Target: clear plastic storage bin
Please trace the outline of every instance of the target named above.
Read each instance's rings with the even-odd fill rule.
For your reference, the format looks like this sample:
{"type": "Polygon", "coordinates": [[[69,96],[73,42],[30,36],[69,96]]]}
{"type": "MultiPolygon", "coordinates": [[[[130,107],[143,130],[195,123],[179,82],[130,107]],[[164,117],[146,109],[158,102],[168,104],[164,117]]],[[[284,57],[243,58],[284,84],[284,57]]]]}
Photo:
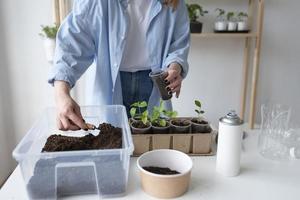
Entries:
{"type": "MultiPolygon", "coordinates": [[[[84,118],[87,122],[97,125],[106,122],[112,124],[113,126],[122,128],[122,149],[96,150],[54,152],[40,153],[48,137],[53,134],[60,134],[72,136],[83,136],[88,133],[84,131],[68,132],[61,132],[56,129],[56,112],[54,108],[48,108],[45,112],[29,131],[13,152],[13,156],[19,163],[28,194],[31,199],[54,199],[65,196],[89,194],[98,194],[102,198],[121,196],[125,195],[127,186],[130,156],[133,152],[133,146],[132,139],[125,108],[124,106],[113,105],[113,106],[82,107],[81,111],[84,118]]],[[[94,134],[98,134],[100,132],[96,130],[87,132],[94,134]]]]}

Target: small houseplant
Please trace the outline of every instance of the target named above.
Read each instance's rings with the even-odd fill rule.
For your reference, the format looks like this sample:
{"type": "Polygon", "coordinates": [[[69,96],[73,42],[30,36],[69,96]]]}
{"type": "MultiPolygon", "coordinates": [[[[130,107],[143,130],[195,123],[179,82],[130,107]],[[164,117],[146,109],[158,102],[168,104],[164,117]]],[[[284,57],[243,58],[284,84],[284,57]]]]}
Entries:
{"type": "Polygon", "coordinates": [[[42,29],[40,34],[38,35],[42,36],[44,43],[44,47],[46,55],[46,58],[48,62],[52,62],[53,60],[56,44],[56,36],[59,28],[58,25],[48,26],[44,26],[42,25],[41,27],[42,29]]]}
{"type": "Polygon", "coordinates": [[[237,29],[236,15],[235,12],[228,12],[227,15],[228,25],[227,30],[233,32],[235,32],[237,29]]]}
{"type": "Polygon", "coordinates": [[[177,116],[177,112],[175,111],[168,111],[164,109],[163,105],[163,101],[161,99],[159,107],[155,106],[154,106],[151,117],[150,118],[152,126],[153,133],[156,134],[165,133],[169,133],[170,124],[167,118],[173,118],[177,116]]]}
{"type": "Polygon", "coordinates": [[[239,12],[237,16],[238,18],[237,27],[238,31],[248,31],[248,14],[244,12],[239,12]]]}
{"type": "Polygon", "coordinates": [[[197,113],[198,117],[196,117],[191,120],[192,126],[192,133],[207,133],[211,131],[211,129],[208,122],[205,120],[204,119],[202,116],[205,112],[206,111],[202,110],[202,105],[200,101],[199,100],[195,100],[194,103],[196,107],[195,112],[197,113]]]}
{"type": "Polygon", "coordinates": [[[188,10],[190,21],[190,29],[191,33],[201,33],[202,31],[202,29],[203,23],[199,22],[198,19],[201,16],[203,16],[209,12],[205,10],[204,10],[201,5],[197,4],[188,4],[186,5],[188,10]]]}
{"type": "Polygon", "coordinates": [[[215,24],[215,31],[226,31],[227,29],[227,22],[225,18],[225,10],[220,8],[218,8],[214,11],[218,12],[218,14],[215,24]]]}
{"type": "Polygon", "coordinates": [[[139,102],[136,102],[132,104],[132,108],[130,109],[130,113],[131,117],[130,124],[132,131],[135,134],[143,134],[150,133],[151,129],[151,125],[149,121],[149,114],[147,108],[147,102],[143,101],[139,102]]]}

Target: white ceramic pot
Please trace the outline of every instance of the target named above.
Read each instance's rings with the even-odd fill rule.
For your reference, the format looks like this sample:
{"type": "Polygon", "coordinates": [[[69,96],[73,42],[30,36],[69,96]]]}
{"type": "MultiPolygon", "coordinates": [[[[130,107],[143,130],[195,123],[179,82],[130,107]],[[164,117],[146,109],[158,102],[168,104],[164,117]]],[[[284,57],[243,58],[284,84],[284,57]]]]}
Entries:
{"type": "Polygon", "coordinates": [[[173,198],[178,197],[184,194],[188,189],[189,184],[190,180],[193,163],[191,158],[187,155],[179,151],[167,149],[161,149],[148,152],[141,155],[137,161],[137,166],[139,170],[140,174],[142,187],[145,192],[157,198],[173,198]],[[166,175],[154,174],[142,168],[147,166],[162,167],[167,167],[171,169],[179,172],[181,174],[170,175],[166,175]]]}
{"type": "Polygon", "coordinates": [[[50,62],[52,62],[54,57],[54,55],[56,44],[56,40],[54,39],[49,38],[45,38],[43,39],[45,52],[47,61],[50,62]]]}
{"type": "Polygon", "coordinates": [[[246,21],[240,21],[237,23],[237,27],[238,31],[244,31],[248,30],[248,22],[246,21]]]}
{"type": "Polygon", "coordinates": [[[227,30],[230,31],[236,31],[237,29],[237,23],[232,21],[229,21],[228,23],[227,30]]]}
{"type": "Polygon", "coordinates": [[[215,24],[215,30],[218,31],[226,31],[227,29],[227,22],[225,21],[216,21],[215,24]]]}

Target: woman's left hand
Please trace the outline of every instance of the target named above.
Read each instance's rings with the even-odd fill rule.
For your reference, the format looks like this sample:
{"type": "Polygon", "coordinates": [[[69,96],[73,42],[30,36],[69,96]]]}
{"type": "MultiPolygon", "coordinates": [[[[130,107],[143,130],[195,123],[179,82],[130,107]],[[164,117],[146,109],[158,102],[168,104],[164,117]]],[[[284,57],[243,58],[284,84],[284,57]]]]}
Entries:
{"type": "Polygon", "coordinates": [[[182,69],[180,65],[177,63],[171,63],[167,70],[168,74],[168,75],[165,79],[166,82],[168,83],[167,90],[173,92],[171,93],[176,93],[176,97],[178,98],[180,94],[182,81],[183,80],[181,74],[182,69]]]}

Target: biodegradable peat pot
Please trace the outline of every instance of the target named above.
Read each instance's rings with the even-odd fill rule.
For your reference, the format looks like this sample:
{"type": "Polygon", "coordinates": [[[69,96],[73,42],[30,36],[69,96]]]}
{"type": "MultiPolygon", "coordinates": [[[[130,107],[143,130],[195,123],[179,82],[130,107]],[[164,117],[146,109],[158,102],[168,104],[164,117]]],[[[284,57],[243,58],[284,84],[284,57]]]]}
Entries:
{"type": "Polygon", "coordinates": [[[203,25],[201,22],[195,21],[191,21],[190,24],[190,32],[193,33],[202,33],[202,29],[203,25]]]}
{"type": "Polygon", "coordinates": [[[197,118],[193,118],[191,121],[191,132],[194,133],[209,133],[211,132],[211,128],[209,124],[206,120],[199,118],[201,119],[197,118]]]}
{"type": "Polygon", "coordinates": [[[151,132],[151,125],[148,121],[147,125],[143,124],[143,122],[139,120],[133,120],[130,122],[130,126],[132,130],[133,134],[150,134],[151,132]]]}
{"type": "Polygon", "coordinates": [[[152,146],[153,150],[160,149],[170,149],[171,147],[171,135],[169,134],[155,134],[153,135],[152,136],[152,146]]]}
{"type": "Polygon", "coordinates": [[[237,22],[237,30],[240,31],[247,31],[248,29],[248,22],[246,21],[241,21],[237,22]]]}
{"type": "Polygon", "coordinates": [[[192,135],[190,134],[174,134],[173,137],[173,149],[189,154],[187,153],[191,153],[192,135]]]}
{"type": "Polygon", "coordinates": [[[48,62],[52,62],[54,57],[54,55],[56,44],[56,40],[51,38],[43,38],[44,50],[45,50],[46,58],[48,62]]]}
{"type": "Polygon", "coordinates": [[[152,135],[146,135],[148,134],[142,135],[144,134],[140,135],[134,135],[133,133],[132,137],[134,145],[134,155],[140,155],[144,153],[149,151],[150,150],[151,136],[152,135]]]}
{"type": "Polygon", "coordinates": [[[162,127],[155,123],[152,123],[152,133],[155,134],[168,134],[169,132],[170,127],[170,123],[168,121],[167,124],[165,127],[162,127]]]}
{"type": "Polygon", "coordinates": [[[190,133],[191,124],[190,120],[178,118],[177,118],[170,120],[170,129],[171,133],[190,133]]]}
{"type": "Polygon", "coordinates": [[[137,161],[137,167],[138,167],[141,180],[142,189],[148,194],[157,198],[173,198],[178,197],[184,194],[188,189],[191,177],[191,172],[193,164],[192,159],[187,155],[181,152],[174,150],[165,149],[161,150],[156,150],[148,152],[139,157],[137,161]],[[142,167],[149,167],[149,166],[166,168],[170,168],[172,170],[176,170],[180,174],[170,175],[165,175],[157,174],[147,171],[142,167]]]}
{"type": "Polygon", "coordinates": [[[193,148],[192,150],[193,154],[207,154],[211,153],[212,149],[211,150],[212,138],[213,133],[206,133],[204,134],[193,134],[193,148]]]}
{"type": "Polygon", "coordinates": [[[214,26],[215,31],[226,31],[227,29],[227,22],[225,21],[216,21],[215,24],[215,28],[214,26]]]}
{"type": "Polygon", "coordinates": [[[237,31],[237,22],[231,21],[229,21],[228,23],[227,30],[229,31],[233,31],[231,32],[236,31],[237,31]]]}
{"type": "Polygon", "coordinates": [[[168,100],[172,98],[172,92],[169,91],[165,88],[169,85],[165,82],[165,78],[167,77],[168,73],[160,70],[158,71],[154,71],[149,74],[150,77],[158,89],[162,100],[168,100]]]}

